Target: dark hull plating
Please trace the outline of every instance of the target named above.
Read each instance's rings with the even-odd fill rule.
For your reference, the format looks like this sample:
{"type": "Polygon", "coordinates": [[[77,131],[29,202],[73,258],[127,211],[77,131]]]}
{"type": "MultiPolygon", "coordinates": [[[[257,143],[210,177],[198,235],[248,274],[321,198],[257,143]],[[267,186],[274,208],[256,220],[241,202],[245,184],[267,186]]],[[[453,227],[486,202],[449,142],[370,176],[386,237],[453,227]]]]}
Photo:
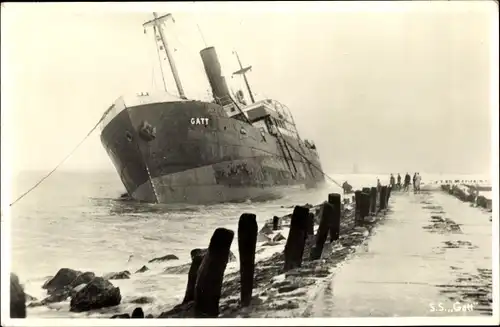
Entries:
{"type": "Polygon", "coordinates": [[[297,171],[289,168],[285,155],[290,160],[288,152],[283,150],[276,138],[266,133],[262,135],[260,130],[244,122],[228,117],[222,107],[215,104],[196,101],[183,102],[179,101],[148,104],[127,108],[114,117],[105,127],[101,134],[101,141],[116,168],[127,191],[135,200],[164,203],[184,203],[203,204],[234,201],[243,201],[247,199],[264,199],[281,196],[281,190],[290,185],[316,185],[324,180],[323,174],[316,167],[321,168],[319,158],[315,150],[307,148],[292,137],[284,136],[287,143],[302,153],[313,165],[308,164],[301,156],[289,149],[297,171]],[[140,128],[144,121],[156,127],[156,138],[150,141],[145,140],[139,133],[140,128]],[[208,118],[208,124],[196,125],[191,123],[191,118],[208,118]]]}

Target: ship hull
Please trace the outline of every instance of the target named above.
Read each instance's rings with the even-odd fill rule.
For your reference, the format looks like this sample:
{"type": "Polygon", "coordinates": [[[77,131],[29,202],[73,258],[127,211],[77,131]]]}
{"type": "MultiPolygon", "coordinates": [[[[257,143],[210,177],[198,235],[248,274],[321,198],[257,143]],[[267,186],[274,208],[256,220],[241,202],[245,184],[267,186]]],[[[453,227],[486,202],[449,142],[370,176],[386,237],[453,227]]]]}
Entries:
{"type": "Polygon", "coordinates": [[[324,181],[318,154],[295,138],[288,136],[283,136],[290,148],[287,152],[277,138],[245,122],[229,118],[221,106],[211,103],[196,101],[163,101],[150,103],[144,102],[132,105],[124,105],[108,119],[101,132],[101,141],[113,163],[129,195],[135,200],[160,203],[182,203],[205,204],[251,200],[265,200],[282,196],[285,189],[293,185],[316,186],[324,181]],[[154,139],[145,138],[142,132],[145,124],[155,128],[154,139]]]}

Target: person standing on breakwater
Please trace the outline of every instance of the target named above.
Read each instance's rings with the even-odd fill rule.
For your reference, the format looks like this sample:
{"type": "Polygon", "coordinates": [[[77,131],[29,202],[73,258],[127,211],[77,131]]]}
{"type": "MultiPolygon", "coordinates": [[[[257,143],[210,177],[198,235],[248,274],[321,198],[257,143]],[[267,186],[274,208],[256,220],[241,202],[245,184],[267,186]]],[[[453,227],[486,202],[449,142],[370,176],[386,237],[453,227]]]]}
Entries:
{"type": "Polygon", "coordinates": [[[401,189],[401,177],[399,173],[398,172],[397,181],[397,190],[400,191],[401,189]]]}
{"type": "Polygon", "coordinates": [[[417,173],[415,172],[413,176],[412,183],[413,181],[413,187],[415,190],[415,184],[417,173]]]}
{"type": "Polygon", "coordinates": [[[377,178],[377,193],[380,193],[382,185],[381,186],[380,179],[377,178]]]}
{"type": "Polygon", "coordinates": [[[419,193],[420,191],[421,175],[420,177],[419,173],[416,173],[416,174],[414,178],[414,193],[419,193]]]}
{"type": "Polygon", "coordinates": [[[351,193],[352,189],[352,186],[346,181],[345,181],[342,186],[343,190],[344,195],[345,194],[347,194],[351,193]]]}
{"type": "Polygon", "coordinates": [[[409,187],[411,180],[411,178],[408,172],[405,176],[404,185],[404,191],[407,192],[409,191],[409,187]]]}
{"type": "Polygon", "coordinates": [[[390,179],[390,187],[393,188],[394,188],[395,183],[395,179],[392,173],[391,172],[390,179]]]}

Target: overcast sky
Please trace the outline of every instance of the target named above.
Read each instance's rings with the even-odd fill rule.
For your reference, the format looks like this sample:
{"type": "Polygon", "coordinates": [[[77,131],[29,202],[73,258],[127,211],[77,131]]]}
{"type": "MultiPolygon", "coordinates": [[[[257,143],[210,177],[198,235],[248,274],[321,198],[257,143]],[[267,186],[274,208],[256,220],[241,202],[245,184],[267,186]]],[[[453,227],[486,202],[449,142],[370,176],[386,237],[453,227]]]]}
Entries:
{"type": "MultiPolygon", "coordinates": [[[[198,24],[208,45],[216,46],[226,77],[235,91],[242,82],[229,77],[239,67],[231,50],[237,50],[244,64],[254,66],[248,78],[258,98],[271,97],[290,106],[303,137],[316,141],[325,171],[350,171],[355,163],[365,172],[409,171],[483,173],[490,167],[490,111],[491,31],[498,8],[492,1],[466,2],[422,2],[413,3],[315,4],[236,6],[232,4],[169,4],[156,9],[160,14],[171,12],[177,21],[166,26],[168,40],[174,50],[180,76],[188,97],[203,99],[209,87],[198,52],[205,46],[198,28],[198,24]]],[[[116,12],[117,4],[107,5],[35,4],[6,4],[2,11],[2,144],[9,142],[12,148],[12,163],[15,169],[50,169],[69,153],[97,121],[108,106],[122,94],[146,91],[162,87],[152,32],[144,34],[142,23],[152,18],[150,7],[139,12],[126,9],[116,12]]],[[[114,169],[101,144],[97,130],[64,165],[64,169],[114,169]]],[[[175,92],[172,78],[167,76],[168,89],[175,92]]]]}

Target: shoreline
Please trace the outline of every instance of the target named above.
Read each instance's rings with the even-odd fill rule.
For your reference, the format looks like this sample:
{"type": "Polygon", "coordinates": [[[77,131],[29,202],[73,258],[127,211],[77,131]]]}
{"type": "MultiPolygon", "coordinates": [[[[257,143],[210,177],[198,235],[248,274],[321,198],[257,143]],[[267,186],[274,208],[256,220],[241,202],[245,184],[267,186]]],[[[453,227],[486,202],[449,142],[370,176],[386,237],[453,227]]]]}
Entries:
{"type": "MultiPolygon", "coordinates": [[[[305,205],[280,207],[286,210],[294,211],[279,218],[279,226],[271,219],[261,222],[256,236],[254,281],[251,300],[248,306],[241,306],[240,291],[242,287],[240,281],[240,256],[237,249],[235,253],[229,252],[227,262],[223,269],[223,277],[218,304],[218,318],[286,318],[311,317],[314,313],[314,308],[310,306],[329,286],[333,277],[339,270],[355,253],[363,250],[363,246],[368,244],[375,228],[384,222],[386,216],[393,213],[390,207],[380,210],[380,201],[375,201],[376,213],[365,214],[362,223],[358,220],[363,201],[348,203],[350,199],[345,199],[340,211],[338,239],[331,241],[332,237],[325,241],[321,259],[311,260],[310,255],[321,224],[321,208],[327,201],[319,205],[305,205]],[[292,218],[297,207],[307,208],[309,213],[313,215],[313,234],[308,234],[302,254],[302,263],[300,267],[285,270],[285,245],[291,235],[292,218]]],[[[123,297],[115,305],[87,310],[70,312],[82,312],[89,315],[80,318],[99,318],[103,319],[116,318],[192,318],[199,317],[193,311],[193,300],[183,304],[160,305],[153,308],[149,305],[156,300],[137,290],[133,295],[134,301],[127,300],[130,296],[123,297]]],[[[463,278],[483,283],[483,279],[491,279],[491,270],[479,268],[477,274],[458,276],[455,281],[434,285],[451,299],[471,298],[479,303],[481,314],[491,315],[491,308],[488,309],[488,300],[491,306],[491,284],[484,284],[478,289],[470,285],[463,285],[463,278]]],[[[420,202],[421,208],[430,213],[430,220],[422,228],[432,233],[460,234],[460,222],[446,217],[442,207],[432,200],[432,192],[422,191],[420,202]]],[[[26,301],[31,302],[28,308],[36,304],[59,310],[68,305],[69,299],[58,299],[48,292],[47,297],[41,301],[32,298],[26,293],[26,301]],[[53,301],[40,303],[52,296],[53,301]]],[[[115,283],[113,279],[128,279],[143,271],[129,271],[127,277],[119,277],[127,274],[123,271],[114,273],[118,278],[93,276],[81,284],[90,285],[93,279],[102,279],[118,289],[121,283],[115,283]]],[[[163,268],[166,274],[189,275],[192,263],[180,262],[176,265],[169,265],[163,268]]],[[[473,249],[474,245],[464,240],[444,242],[443,252],[450,248],[464,248],[473,249]]],[[[444,185],[441,190],[435,190],[447,197],[448,192],[464,201],[452,191],[462,190],[456,187],[446,191],[444,185]]],[[[169,254],[163,257],[151,259],[150,262],[172,259],[179,259],[175,255],[169,254]]],[[[183,299],[176,293],[176,302],[180,303],[183,299]]],[[[367,195],[369,189],[365,188],[362,192],[367,195]]],[[[240,244],[232,240],[232,246],[240,244]]],[[[79,288],[75,283],[72,290],[79,288]]],[[[70,292],[70,300],[75,295],[70,292]]]]}
{"type": "MultiPolygon", "coordinates": [[[[255,258],[254,284],[251,303],[248,307],[240,308],[240,271],[239,262],[231,251],[229,262],[236,262],[237,267],[225,268],[219,305],[220,311],[219,317],[267,317],[276,312],[295,317],[301,316],[308,301],[314,298],[324,283],[331,278],[335,269],[345,261],[347,257],[356,251],[356,247],[363,243],[370,235],[372,229],[381,219],[383,213],[379,212],[376,216],[367,216],[363,226],[356,226],[355,211],[355,203],[342,205],[339,233],[339,239],[332,242],[326,241],[320,260],[308,260],[315,236],[311,235],[307,238],[303,253],[303,262],[301,267],[283,272],[285,245],[290,234],[291,213],[285,215],[280,218],[280,226],[278,230],[273,230],[273,219],[267,220],[260,229],[255,253],[261,258],[255,258]]],[[[63,305],[74,297],[74,290],[80,291],[84,287],[93,283],[93,279],[98,280],[111,289],[120,289],[113,281],[117,279],[128,279],[141,271],[122,271],[99,276],[91,272],[83,272],[67,269],[79,274],[89,277],[72,284],[68,284],[55,292],[48,291],[46,297],[40,300],[27,295],[27,309],[43,306],[63,305]]],[[[123,308],[119,308],[129,296],[119,300],[115,305],[92,309],[87,313],[95,318],[129,318],[132,307],[130,303],[123,308]]],[[[142,314],[143,318],[161,318],[190,317],[183,306],[177,305],[170,308],[152,312],[147,308],[142,314]]],[[[191,262],[178,265],[169,265],[164,269],[164,273],[185,274],[190,270],[191,262]]],[[[314,206],[307,204],[299,207],[307,207],[314,216],[314,232],[317,233],[319,226],[319,215],[322,204],[314,206]]],[[[149,297],[144,294],[133,294],[137,301],[134,313],[138,308],[142,312],[141,304],[151,303],[149,297]]],[[[61,268],[54,277],[48,279],[45,284],[60,277],[61,268]]],[[[83,312],[87,310],[75,311],[71,300],[70,312],[83,312]]]]}
{"type": "MultiPolygon", "coordinates": [[[[304,247],[302,266],[287,271],[283,270],[285,259],[282,242],[277,242],[268,246],[276,247],[277,252],[256,262],[255,265],[254,284],[251,304],[246,307],[240,307],[240,269],[224,275],[219,307],[220,309],[219,318],[238,318],[301,317],[307,314],[307,303],[316,298],[319,292],[331,279],[336,269],[340,266],[365,242],[369,239],[373,228],[381,222],[387,213],[387,209],[380,211],[375,215],[366,216],[362,226],[356,226],[355,203],[345,206],[341,213],[339,239],[330,243],[326,242],[320,259],[314,260],[308,260],[315,236],[309,236],[304,247]]],[[[193,317],[192,307],[193,303],[183,303],[175,306],[171,309],[160,314],[157,318],[188,318],[193,317]]],[[[319,226],[319,219],[318,214],[321,205],[311,206],[314,216],[314,230],[316,237],[319,226]]],[[[282,228],[290,225],[292,213],[279,218],[282,222],[282,228]]],[[[268,220],[260,230],[259,235],[266,230],[272,230],[273,220],[268,220]]],[[[280,233],[273,233],[275,238],[280,233]]]]}

